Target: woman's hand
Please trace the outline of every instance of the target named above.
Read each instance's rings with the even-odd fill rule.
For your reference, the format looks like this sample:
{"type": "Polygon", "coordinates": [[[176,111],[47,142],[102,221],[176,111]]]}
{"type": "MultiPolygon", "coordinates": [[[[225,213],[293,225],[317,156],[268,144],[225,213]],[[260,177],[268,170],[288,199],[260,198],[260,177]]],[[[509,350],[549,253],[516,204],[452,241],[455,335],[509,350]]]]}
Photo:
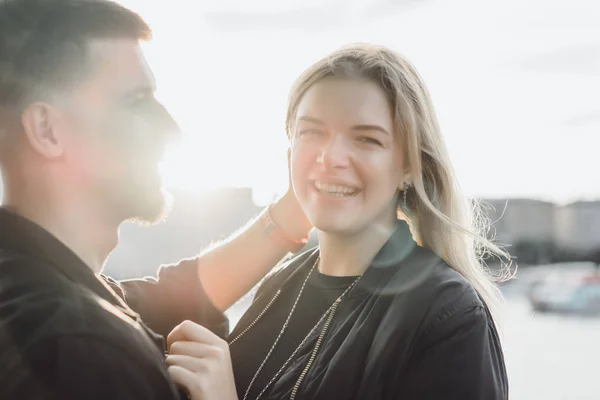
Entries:
{"type": "Polygon", "coordinates": [[[170,355],[166,359],[169,374],[176,383],[187,390],[193,400],[238,400],[237,396],[228,343],[220,338],[207,329],[190,321],[185,321],[174,329],[167,338],[167,342],[170,355]]]}
{"type": "Polygon", "coordinates": [[[291,150],[288,150],[288,189],[284,196],[276,203],[273,206],[271,210],[273,219],[285,232],[294,237],[299,239],[304,237],[309,233],[312,228],[312,224],[308,220],[297,199],[294,192],[291,177],[291,150]]]}

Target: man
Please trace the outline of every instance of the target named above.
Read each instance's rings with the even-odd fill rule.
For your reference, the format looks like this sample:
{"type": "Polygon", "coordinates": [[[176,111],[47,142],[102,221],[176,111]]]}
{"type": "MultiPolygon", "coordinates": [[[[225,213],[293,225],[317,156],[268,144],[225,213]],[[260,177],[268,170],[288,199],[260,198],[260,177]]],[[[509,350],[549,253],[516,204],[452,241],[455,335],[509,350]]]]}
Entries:
{"type": "Polygon", "coordinates": [[[301,247],[309,226],[291,191],[240,234],[203,255],[160,270],[157,279],[118,283],[100,275],[106,259],[117,243],[119,225],[125,220],[156,221],[164,215],[165,203],[157,166],[168,143],[178,138],[178,128],[169,114],[154,97],[155,82],[139,48],[139,41],[150,39],[150,29],[138,15],[107,0],[0,0],[0,167],[4,184],[4,197],[0,217],[0,399],[177,399],[178,391],[164,366],[164,336],[185,319],[200,323],[223,337],[228,328],[222,313],[257,282],[289,251],[301,247]],[[286,222],[282,228],[273,221],[286,222]]]}

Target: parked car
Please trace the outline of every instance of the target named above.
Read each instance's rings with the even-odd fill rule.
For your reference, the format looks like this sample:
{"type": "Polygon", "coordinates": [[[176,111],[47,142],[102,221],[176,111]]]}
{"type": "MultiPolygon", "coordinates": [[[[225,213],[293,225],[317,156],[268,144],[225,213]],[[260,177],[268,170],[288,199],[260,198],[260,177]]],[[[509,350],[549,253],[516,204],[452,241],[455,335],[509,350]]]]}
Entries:
{"type": "Polygon", "coordinates": [[[591,275],[575,280],[553,281],[541,284],[534,288],[530,294],[529,299],[534,310],[540,312],[546,312],[583,315],[596,316],[600,316],[600,275],[591,275]]]}

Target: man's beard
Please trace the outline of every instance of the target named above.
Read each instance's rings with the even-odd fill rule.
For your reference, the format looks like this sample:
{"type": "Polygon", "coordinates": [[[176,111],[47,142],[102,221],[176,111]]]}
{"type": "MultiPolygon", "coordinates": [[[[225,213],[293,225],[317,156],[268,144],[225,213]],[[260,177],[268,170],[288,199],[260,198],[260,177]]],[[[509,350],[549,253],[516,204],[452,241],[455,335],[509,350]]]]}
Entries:
{"type": "Polygon", "coordinates": [[[117,201],[119,212],[123,221],[131,221],[146,225],[153,225],[164,221],[171,210],[173,202],[173,196],[165,189],[159,185],[145,185],[143,186],[130,184],[120,191],[117,201]]]}
{"type": "Polygon", "coordinates": [[[137,204],[136,204],[131,216],[127,220],[135,222],[144,225],[154,225],[165,221],[171,211],[173,202],[173,196],[164,189],[161,188],[160,195],[151,195],[144,198],[138,198],[137,204]]]}

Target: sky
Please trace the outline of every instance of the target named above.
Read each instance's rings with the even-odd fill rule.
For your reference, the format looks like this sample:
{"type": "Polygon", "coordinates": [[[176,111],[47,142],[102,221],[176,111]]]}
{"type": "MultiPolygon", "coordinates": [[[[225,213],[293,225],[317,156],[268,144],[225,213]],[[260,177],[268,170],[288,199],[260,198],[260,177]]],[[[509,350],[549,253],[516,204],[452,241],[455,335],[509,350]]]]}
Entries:
{"type": "Polygon", "coordinates": [[[600,198],[600,156],[600,0],[455,0],[451,1],[433,0],[233,0],[148,2],[140,0],[122,0],[123,4],[140,13],[154,29],[154,40],[143,46],[158,83],[158,96],[176,118],[184,131],[183,143],[172,150],[163,167],[167,185],[201,191],[230,186],[250,186],[265,196],[284,192],[287,186],[285,116],[288,91],[295,78],[316,60],[346,43],[361,41],[386,45],[408,57],[419,70],[430,90],[461,186],[468,195],[490,197],[527,197],[562,202],[600,198]]]}

